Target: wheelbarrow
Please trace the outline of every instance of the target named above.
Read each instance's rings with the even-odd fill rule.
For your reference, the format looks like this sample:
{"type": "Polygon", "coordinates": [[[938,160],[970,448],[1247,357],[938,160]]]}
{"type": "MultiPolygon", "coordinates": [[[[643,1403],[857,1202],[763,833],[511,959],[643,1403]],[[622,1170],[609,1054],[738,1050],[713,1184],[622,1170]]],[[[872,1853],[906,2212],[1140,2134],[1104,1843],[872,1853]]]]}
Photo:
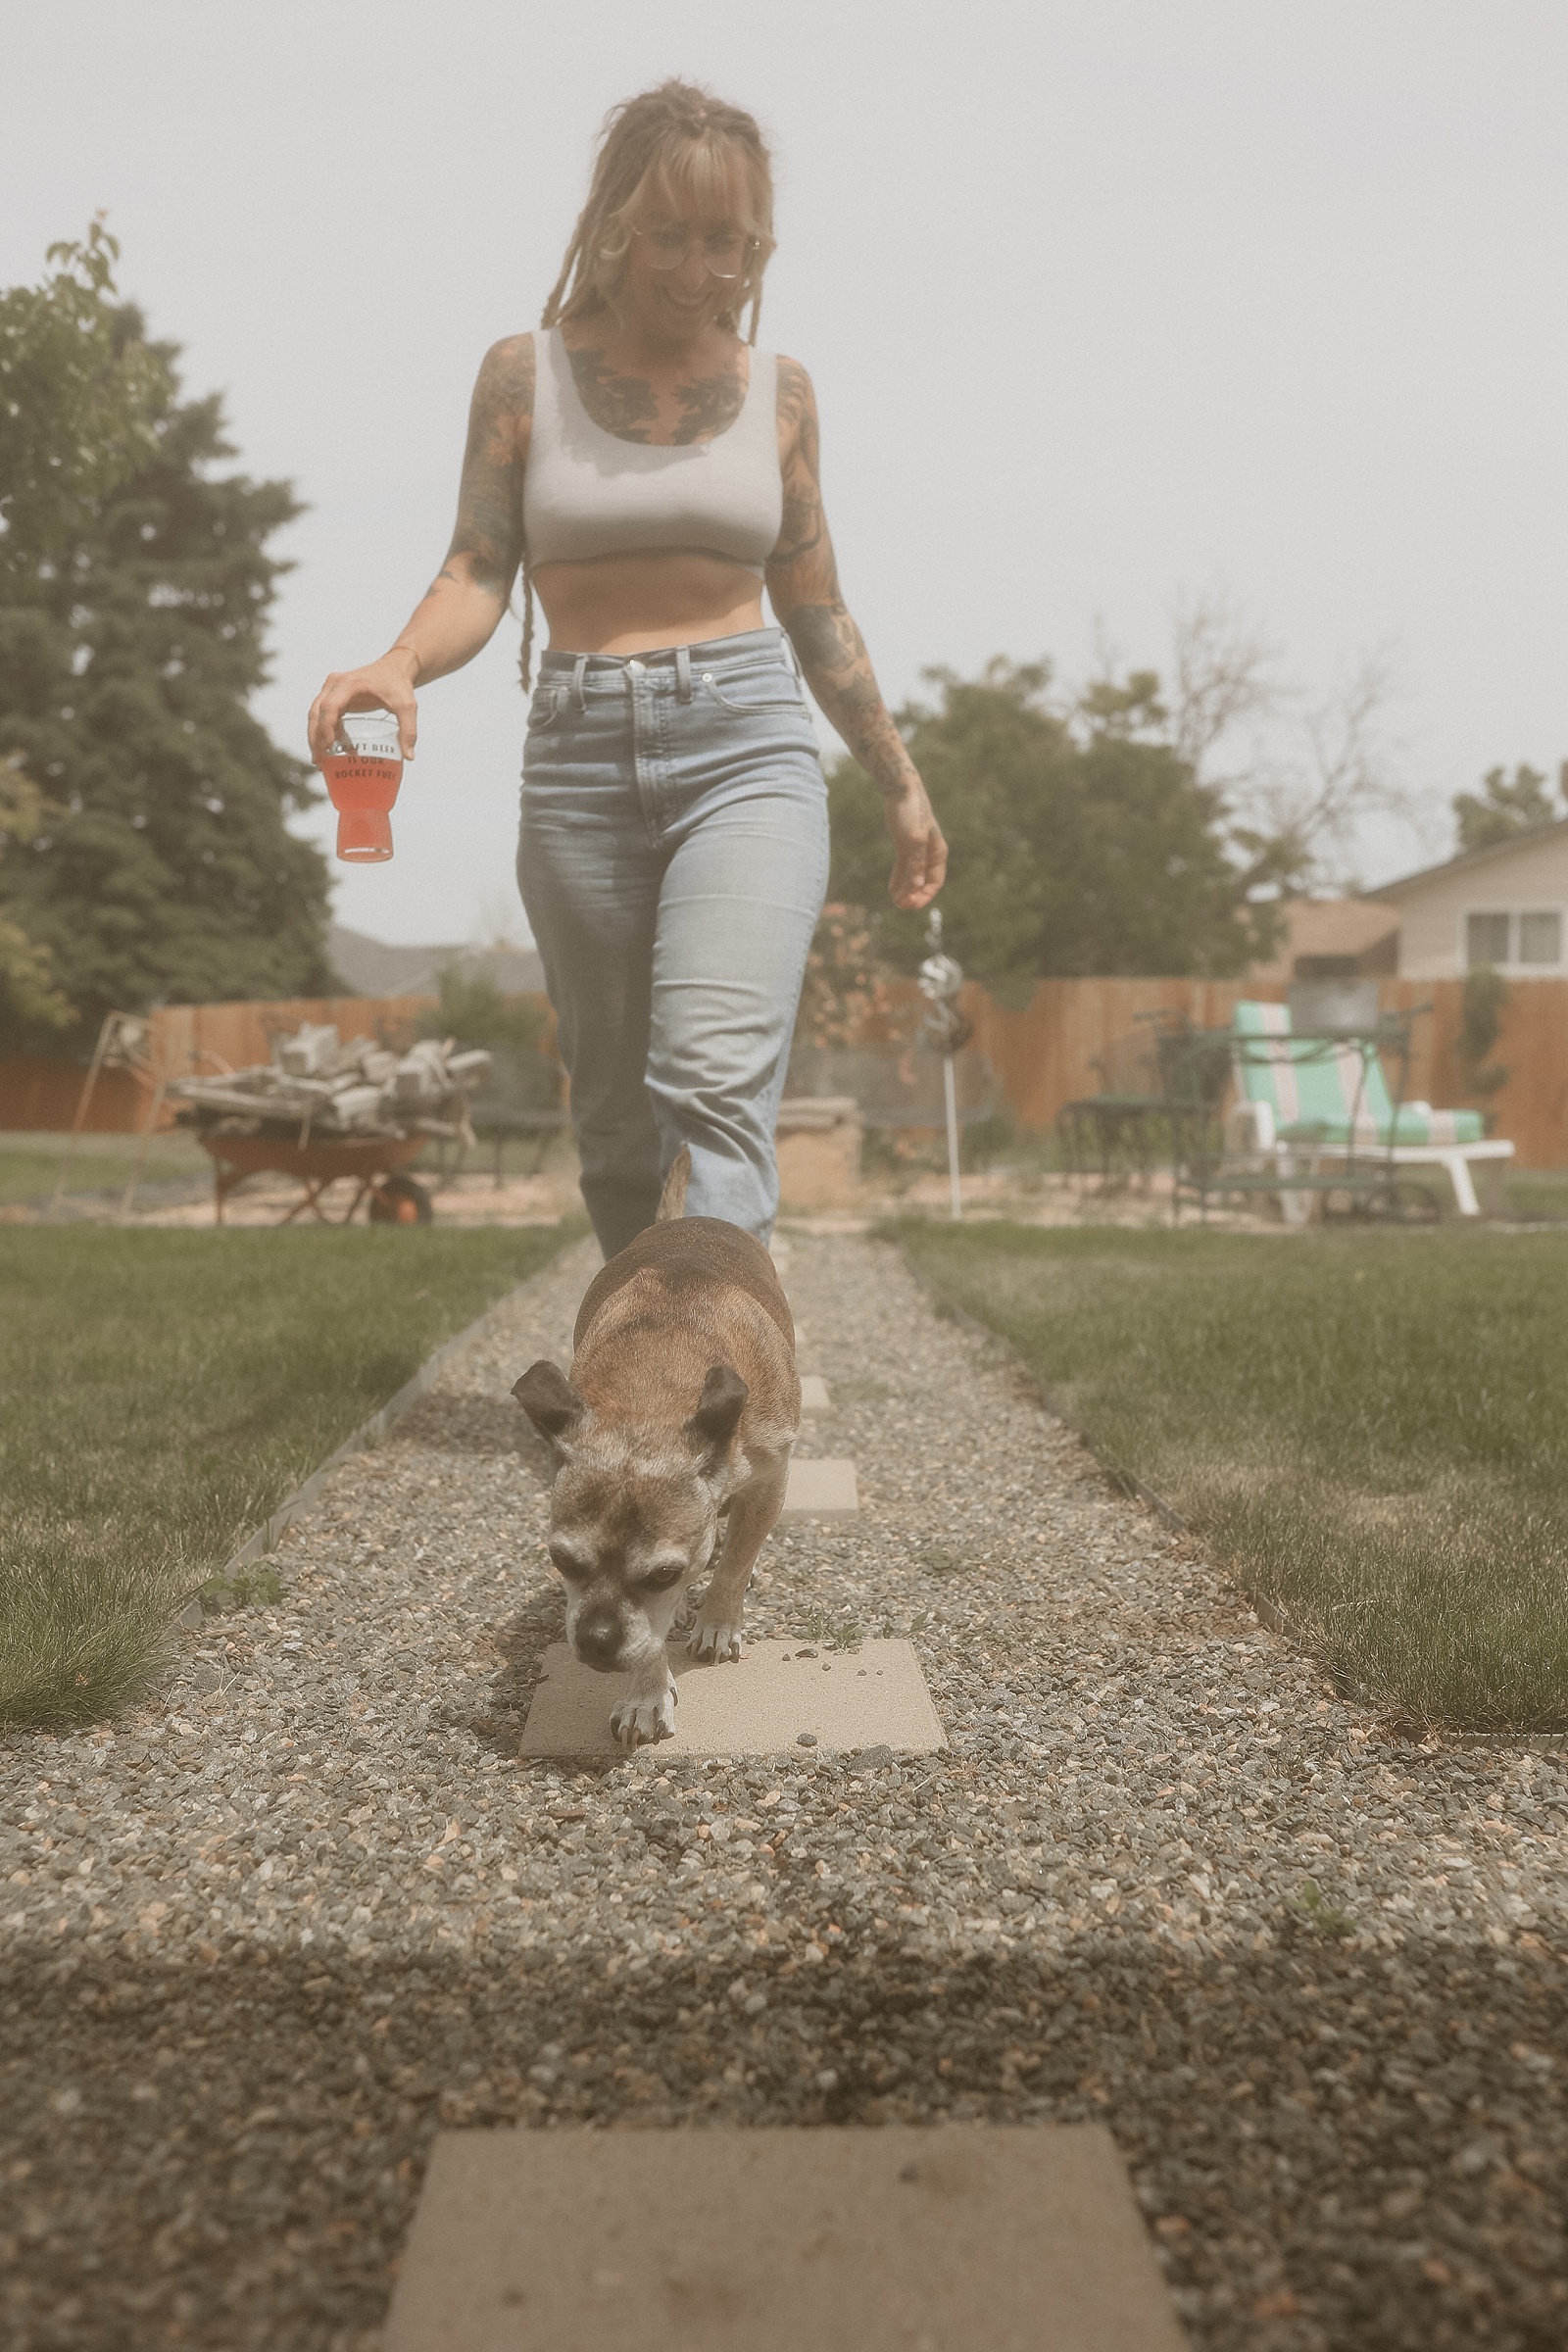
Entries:
{"type": "Polygon", "coordinates": [[[296,1178],[303,1188],[301,1198],[276,1220],[285,1225],[308,1213],[323,1224],[348,1224],[368,1200],[370,1223],[428,1223],[432,1216],[431,1199],[422,1185],[401,1171],[424,1150],[424,1135],[373,1137],[305,1143],[262,1135],[230,1136],[202,1131],[197,1138],[214,1160],[216,1223],[221,1224],[227,1197],[252,1174],[276,1173],[296,1178]],[[350,1181],[356,1189],[345,1212],[329,1216],[321,1197],[339,1181],[350,1181]]]}

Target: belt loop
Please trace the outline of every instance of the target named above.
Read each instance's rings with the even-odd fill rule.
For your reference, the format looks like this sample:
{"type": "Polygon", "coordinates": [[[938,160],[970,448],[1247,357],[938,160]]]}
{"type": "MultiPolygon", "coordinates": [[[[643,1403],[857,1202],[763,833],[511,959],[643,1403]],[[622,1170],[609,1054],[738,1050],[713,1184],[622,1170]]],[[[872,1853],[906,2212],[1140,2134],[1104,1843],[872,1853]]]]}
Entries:
{"type": "Polygon", "coordinates": [[[804,688],[804,679],[799,660],[792,640],[787,630],[781,628],[780,632],[788,658],[789,663],[795,674],[797,681],[804,688]]]}
{"type": "Polygon", "coordinates": [[[585,652],[576,657],[571,683],[571,690],[579,714],[586,714],[585,683],[585,674],[589,657],[585,652]]]}
{"type": "Polygon", "coordinates": [[[691,661],[689,645],[681,645],[676,650],[677,702],[684,704],[690,703],[693,693],[691,661]]]}

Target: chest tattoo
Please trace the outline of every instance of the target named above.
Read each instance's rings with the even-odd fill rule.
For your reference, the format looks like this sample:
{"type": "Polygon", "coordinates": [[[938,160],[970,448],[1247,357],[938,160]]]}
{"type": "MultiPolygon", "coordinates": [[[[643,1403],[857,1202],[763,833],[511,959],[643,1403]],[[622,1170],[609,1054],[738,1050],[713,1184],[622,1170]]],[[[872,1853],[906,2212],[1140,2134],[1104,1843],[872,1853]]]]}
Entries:
{"type": "MultiPolygon", "coordinates": [[[[608,365],[603,348],[586,347],[568,351],[574,381],[585,411],[598,426],[621,439],[652,445],[655,427],[661,420],[660,403],[653,386],[646,379],[614,373],[608,365]]],[[[679,446],[717,436],[736,420],[746,397],[746,383],[727,372],[677,385],[674,396],[683,413],[670,433],[669,446],[679,446]]]]}
{"type": "Polygon", "coordinates": [[[735,421],[745,401],[746,385],[736,376],[728,372],[678,386],[675,393],[684,414],[672,432],[673,444],[681,445],[719,435],[735,421]]]}
{"type": "Polygon", "coordinates": [[[604,350],[589,347],[571,350],[568,354],[576,387],[585,409],[595,423],[621,438],[641,442],[650,441],[649,423],[659,420],[659,406],[652,387],[645,379],[615,374],[608,367],[604,350]]]}

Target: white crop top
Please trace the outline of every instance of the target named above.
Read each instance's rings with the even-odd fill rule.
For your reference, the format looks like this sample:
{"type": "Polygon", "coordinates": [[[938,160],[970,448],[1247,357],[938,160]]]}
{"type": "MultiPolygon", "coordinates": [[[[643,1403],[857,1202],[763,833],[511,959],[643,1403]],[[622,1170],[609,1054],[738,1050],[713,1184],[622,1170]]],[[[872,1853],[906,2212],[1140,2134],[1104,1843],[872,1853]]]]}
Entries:
{"type": "Polygon", "coordinates": [[[640,551],[689,549],[716,555],[760,576],[782,527],[782,488],[776,423],[776,360],[753,349],[747,394],[734,423],[710,439],[667,447],[627,441],[597,424],[584,408],[560,330],[537,330],[534,408],[523,490],[523,532],[530,565],[640,551]]]}

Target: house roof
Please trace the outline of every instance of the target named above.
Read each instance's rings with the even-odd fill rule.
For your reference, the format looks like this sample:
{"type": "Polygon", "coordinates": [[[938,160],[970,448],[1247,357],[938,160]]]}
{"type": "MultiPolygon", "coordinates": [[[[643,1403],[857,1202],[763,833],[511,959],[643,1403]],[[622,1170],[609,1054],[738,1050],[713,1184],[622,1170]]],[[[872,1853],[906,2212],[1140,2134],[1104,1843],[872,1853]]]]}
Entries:
{"type": "Polygon", "coordinates": [[[369,997],[437,994],[442,971],[455,967],[466,978],[486,977],[503,996],[544,993],[542,962],[534,950],[477,949],[470,946],[397,946],[381,942],[342,924],[332,923],[328,929],[328,957],[339,976],[354,992],[369,997]]]}
{"type": "Polygon", "coordinates": [[[1293,976],[1298,956],[1361,956],[1398,932],[1397,910],[1363,898],[1301,899],[1285,902],[1281,934],[1273,956],[1250,967],[1249,979],[1258,983],[1288,982],[1293,976]]]}
{"type": "Polygon", "coordinates": [[[1568,816],[1523,830],[1505,840],[1483,849],[1459,855],[1383,885],[1365,894],[1372,901],[1387,900],[1431,881],[1465,870],[1479,867],[1526,848],[1533,848],[1568,833],[1568,816]]]}

